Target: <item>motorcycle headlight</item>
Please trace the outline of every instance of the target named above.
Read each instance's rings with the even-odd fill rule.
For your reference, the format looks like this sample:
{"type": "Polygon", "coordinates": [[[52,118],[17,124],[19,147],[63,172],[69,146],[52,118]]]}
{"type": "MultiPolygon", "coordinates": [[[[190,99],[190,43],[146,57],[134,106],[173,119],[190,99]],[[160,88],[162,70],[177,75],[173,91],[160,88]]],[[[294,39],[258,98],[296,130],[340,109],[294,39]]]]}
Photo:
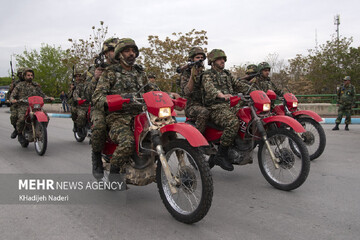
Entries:
{"type": "Polygon", "coordinates": [[[263,111],[265,112],[266,111],[270,111],[270,104],[268,103],[264,104],[263,105],[263,111]]]}
{"type": "Polygon", "coordinates": [[[170,117],[171,115],[171,108],[167,107],[168,108],[160,108],[159,111],[159,115],[158,113],[159,118],[163,118],[170,117]]]}
{"type": "Polygon", "coordinates": [[[291,107],[296,108],[298,106],[298,102],[293,102],[293,106],[291,107]]]}
{"type": "Polygon", "coordinates": [[[33,107],[35,109],[40,109],[41,107],[41,105],[39,104],[34,104],[33,107]]]}

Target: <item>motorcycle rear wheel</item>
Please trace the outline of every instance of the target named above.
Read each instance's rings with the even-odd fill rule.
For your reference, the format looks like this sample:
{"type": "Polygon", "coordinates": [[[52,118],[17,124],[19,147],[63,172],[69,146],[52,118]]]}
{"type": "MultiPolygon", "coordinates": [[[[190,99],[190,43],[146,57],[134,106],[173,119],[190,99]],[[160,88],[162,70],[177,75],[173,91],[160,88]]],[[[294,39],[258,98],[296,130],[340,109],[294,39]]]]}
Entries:
{"type": "Polygon", "coordinates": [[[177,189],[177,193],[173,194],[171,192],[164,172],[160,161],[158,161],[156,176],[157,184],[160,196],[165,206],[171,215],[177,220],[187,224],[191,224],[199,221],[205,217],[211,206],[213,194],[213,181],[209,167],[198,149],[193,147],[184,139],[176,139],[164,146],[165,154],[172,175],[179,179],[179,184],[175,188],[177,189]]]}
{"type": "Polygon", "coordinates": [[[44,122],[35,122],[35,129],[36,135],[34,138],[35,149],[37,153],[37,154],[41,156],[45,154],[47,147],[47,130],[46,126],[44,122]]]}
{"type": "Polygon", "coordinates": [[[265,144],[263,141],[260,143],[258,153],[258,161],[261,172],[267,181],[274,187],[281,190],[288,191],[293,190],[301,186],[306,180],[310,170],[310,161],[308,151],[302,140],[295,134],[289,130],[285,129],[276,129],[268,132],[267,137],[272,150],[276,157],[280,159],[279,168],[276,168],[272,160],[265,144]],[[296,147],[297,151],[295,153],[291,145],[296,147]]]}

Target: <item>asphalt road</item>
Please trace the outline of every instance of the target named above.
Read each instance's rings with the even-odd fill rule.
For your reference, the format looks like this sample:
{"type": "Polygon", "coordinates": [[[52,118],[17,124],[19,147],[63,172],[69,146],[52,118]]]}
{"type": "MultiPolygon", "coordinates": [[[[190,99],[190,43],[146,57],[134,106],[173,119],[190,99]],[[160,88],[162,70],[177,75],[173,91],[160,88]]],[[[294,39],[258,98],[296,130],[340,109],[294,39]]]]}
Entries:
{"type": "MultiPolygon", "coordinates": [[[[230,239],[244,239],[248,240],[263,239],[292,239],[296,240],[321,239],[359,239],[360,231],[360,158],[360,125],[350,125],[350,132],[344,131],[342,125],[340,131],[335,132],[331,131],[332,125],[323,125],[327,136],[327,145],[324,153],[320,158],[312,162],[308,180],[299,188],[290,192],[279,191],[268,184],[261,174],[256,161],[251,165],[237,166],[233,172],[226,172],[217,167],[212,170],[214,183],[214,193],[213,202],[209,212],[203,220],[193,225],[182,224],[171,217],[162,203],[155,184],[142,187],[131,186],[126,192],[118,192],[108,193],[104,199],[104,204],[54,204],[50,205],[38,204],[5,204],[0,202],[0,239],[87,239],[230,239]],[[119,197],[119,193],[127,199],[120,205],[106,204],[106,199],[119,197]]],[[[8,108],[0,108],[0,175],[8,173],[91,173],[90,147],[87,140],[78,144],[73,137],[71,119],[51,118],[48,129],[48,149],[43,157],[37,156],[32,143],[24,150],[16,140],[9,139],[13,128],[9,122],[8,108]]]]}

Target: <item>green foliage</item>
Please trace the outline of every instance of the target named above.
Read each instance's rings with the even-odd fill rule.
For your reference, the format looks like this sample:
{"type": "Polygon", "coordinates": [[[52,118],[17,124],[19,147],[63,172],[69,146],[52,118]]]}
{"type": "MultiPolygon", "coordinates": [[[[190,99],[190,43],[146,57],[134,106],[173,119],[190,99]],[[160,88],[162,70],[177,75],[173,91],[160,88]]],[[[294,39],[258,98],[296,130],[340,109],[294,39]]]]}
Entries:
{"type": "Polygon", "coordinates": [[[196,46],[203,47],[205,52],[208,50],[202,46],[208,45],[207,38],[205,30],[197,31],[194,29],[187,33],[172,33],[173,39],[167,36],[163,41],[157,36],[149,35],[148,39],[150,47],[140,49],[140,55],[139,60],[145,68],[147,72],[153,72],[157,77],[157,85],[164,91],[176,91],[176,79],[180,77],[176,73],[176,69],[178,66],[186,64],[188,57],[188,53],[192,47],[196,46]]]}
{"type": "Polygon", "coordinates": [[[59,47],[51,46],[47,44],[42,44],[39,52],[35,50],[26,50],[21,54],[16,55],[17,68],[22,67],[29,67],[33,69],[35,73],[34,81],[39,83],[42,89],[47,95],[52,96],[58,96],[62,90],[66,90],[68,85],[71,78],[71,68],[69,64],[69,60],[67,60],[71,58],[67,52],[63,50],[59,47]]]}
{"type": "Polygon", "coordinates": [[[304,78],[312,83],[313,91],[312,93],[334,93],[338,85],[342,83],[342,78],[346,75],[351,76],[353,80],[352,83],[357,87],[359,87],[358,81],[355,80],[360,78],[360,48],[356,48],[350,47],[353,40],[345,37],[338,40],[338,39],[334,37],[318,48],[309,50],[309,54],[307,56],[297,55],[296,58],[290,60],[290,69],[289,71],[292,75],[293,79],[299,79],[304,78]]]}
{"type": "Polygon", "coordinates": [[[7,86],[11,84],[12,78],[10,77],[0,77],[0,86],[7,86]]]}

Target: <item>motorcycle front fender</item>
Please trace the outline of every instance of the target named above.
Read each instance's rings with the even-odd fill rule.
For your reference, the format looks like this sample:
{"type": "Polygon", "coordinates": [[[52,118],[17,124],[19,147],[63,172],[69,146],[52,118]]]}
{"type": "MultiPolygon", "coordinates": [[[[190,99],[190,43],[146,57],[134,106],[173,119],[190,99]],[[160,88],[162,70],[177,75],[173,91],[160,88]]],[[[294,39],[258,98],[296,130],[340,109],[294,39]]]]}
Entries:
{"type": "Polygon", "coordinates": [[[305,130],[301,124],[297,121],[294,119],[290,117],[281,115],[276,115],[278,116],[272,116],[262,119],[262,121],[266,124],[274,122],[283,123],[289,126],[294,129],[294,131],[298,132],[299,133],[305,132],[305,130]]]}
{"type": "Polygon", "coordinates": [[[160,129],[161,134],[168,132],[175,132],[181,134],[190,144],[190,145],[194,147],[207,146],[209,145],[207,141],[203,135],[194,127],[188,124],[184,123],[173,123],[175,124],[170,124],[165,126],[160,129]]]}
{"type": "Polygon", "coordinates": [[[38,122],[48,122],[48,118],[46,114],[44,112],[38,111],[39,112],[35,112],[34,114],[37,119],[38,122]]]}
{"type": "Polygon", "coordinates": [[[305,115],[310,117],[314,119],[315,121],[320,122],[322,121],[322,118],[316,113],[312,111],[308,110],[298,110],[300,111],[296,111],[292,113],[292,114],[295,118],[300,116],[301,115],[305,115]]]}

